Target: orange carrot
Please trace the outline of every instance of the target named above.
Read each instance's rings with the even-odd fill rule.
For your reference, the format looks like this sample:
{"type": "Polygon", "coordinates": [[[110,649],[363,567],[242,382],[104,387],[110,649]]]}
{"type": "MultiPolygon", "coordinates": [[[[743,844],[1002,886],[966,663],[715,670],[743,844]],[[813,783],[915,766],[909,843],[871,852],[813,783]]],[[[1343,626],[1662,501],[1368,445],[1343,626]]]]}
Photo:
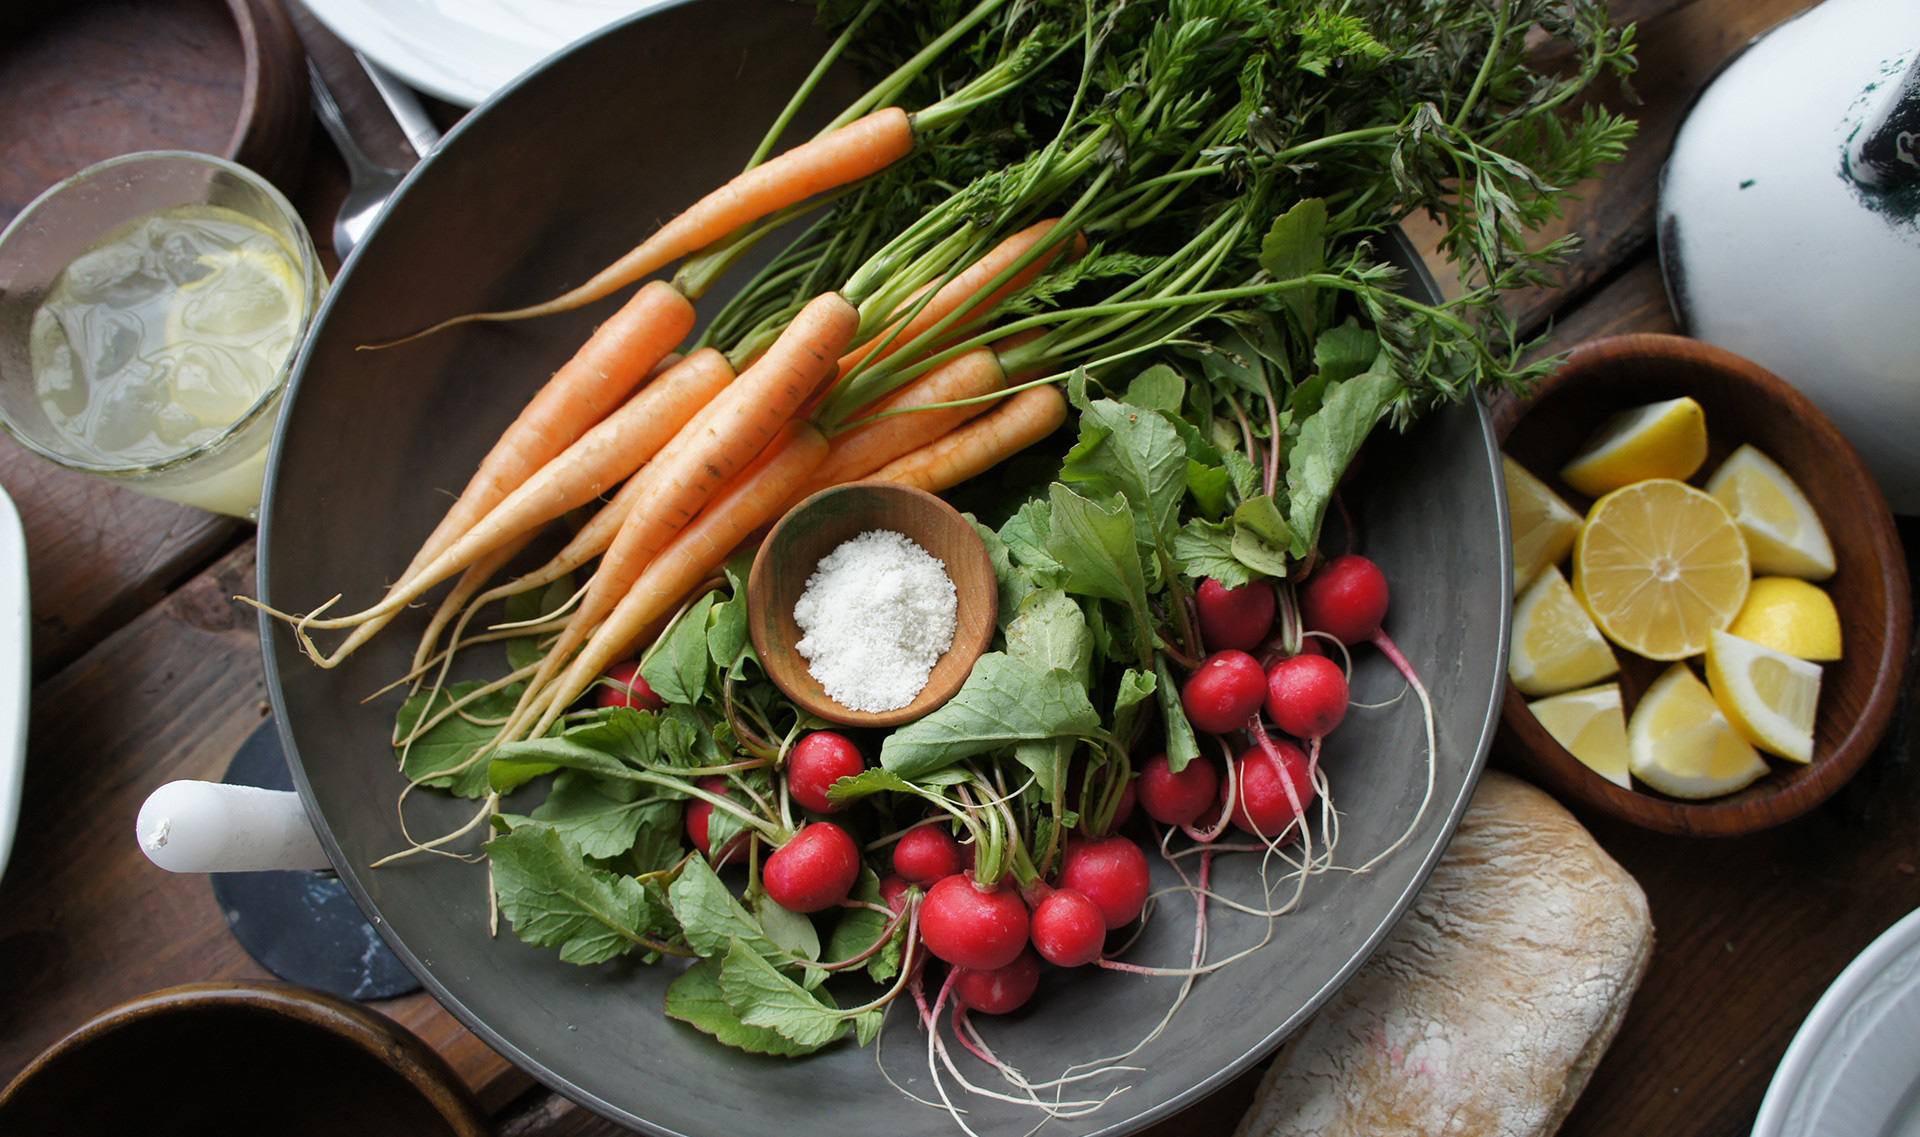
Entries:
{"type": "Polygon", "coordinates": [[[1008,398],[1003,404],[949,434],[878,469],[868,477],[939,492],[979,474],[1054,432],[1065,420],[1068,402],[1054,384],[1029,388],[1008,398]]]}
{"type": "Polygon", "coordinates": [[[588,585],[580,605],[526,691],[531,698],[620,601],[649,562],[735,473],[757,457],[831,372],[858,325],[858,312],[838,293],[826,293],[808,304],[763,356],[697,414],[648,465],[642,490],[588,585]]]}
{"type": "MultiPolygon", "coordinates": [[[[891,414],[833,437],[828,457],[795,495],[795,502],[823,488],[864,477],[893,460],[943,436],[966,421],[991,408],[986,403],[891,414]]],[[[1007,377],[993,348],[981,347],[958,357],[924,375],[880,401],[863,414],[896,411],[974,398],[1002,390],[1007,377]]]]}
{"type": "MultiPolygon", "coordinates": [[[[897,321],[877,336],[846,354],[840,363],[842,375],[878,349],[883,359],[965,305],[965,311],[949,327],[957,327],[985,315],[1012,293],[1027,286],[1056,260],[1064,248],[1084,249],[1084,238],[1076,234],[1074,240],[1052,247],[991,293],[975,299],[975,295],[1042,240],[1057,223],[1057,219],[1046,219],[1008,237],[973,264],[940,287],[920,310],[903,321],[897,321]]],[[[910,298],[907,309],[925,293],[924,287],[910,298]]]]}
{"type": "Polygon", "coordinates": [[[431,562],[419,568],[374,607],[352,615],[304,621],[306,628],[346,627],[389,614],[418,599],[427,590],[504,544],[595,498],[630,475],[657,452],[735,377],[726,357],[715,349],[702,349],[657,378],[531,476],[431,562]]]}
{"type": "Polygon", "coordinates": [[[604,669],[630,652],[636,638],[672,613],[689,592],[720,569],[730,555],[753,532],[777,517],[793,490],[827,455],[827,442],[814,425],[802,420],[788,422],[757,460],[744,471],[653,559],[545,696],[543,715],[528,736],[540,737],[576,698],[588,689],[604,669]]]}
{"type": "Polygon", "coordinates": [[[401,581],[434,558],[518,486],[623,402],[642,378],[691,331],[695,316],[691,303],[668,283],[654,282],[639,290],[616,314],[600,325],[574,356],[550,378],[496,442],[454,505],[421,547],[401,581]]]}
{"type": "Polygon", "coordinates": [[[703,249],[743,226],[830,189],[849,184],[886,168],[913,151],[916,136],[910,114],[896,107],[883,108],[793,148],[738,175],[660,227],[642,243],[574,289],[545,302],[513,310],[470,314],[452,318],[405,338],[410,339],[465,322],[517,320],[571,310],[604,297],[690,253],[703,249]]]}

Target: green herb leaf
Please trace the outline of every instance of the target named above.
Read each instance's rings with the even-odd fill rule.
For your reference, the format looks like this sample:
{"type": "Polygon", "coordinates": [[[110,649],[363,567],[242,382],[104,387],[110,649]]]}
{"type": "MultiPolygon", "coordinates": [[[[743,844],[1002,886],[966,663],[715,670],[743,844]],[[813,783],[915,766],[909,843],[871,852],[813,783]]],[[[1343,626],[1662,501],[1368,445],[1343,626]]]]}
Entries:
{"type": "Polygon", "coordinates": [[[1051,528],[1051,505],[1045,500],[1029,499],[1001,527],[999,535],[1005,544],[1012,563],[1026,570],[1033,583],[1038,586],[1057,585],[1066,578],[1066,569],[1047,547],[1047,541],[1051,528]]]}
{"type": "Polygon", "coordinates": [[[715,596],[710,592],[694,604],[674,625],[664,640],[642,666],[641,673],[657,696],[668,703],[690,705],[697,703],[707,692],[710,655],[708,644],[708,616],[715,603],[715,596]]]}
{"type": "Polygon", "coordinates": [[[678,801],[664,801],[651,796],[641,801],[634,783],[568,770],[557,777],[545,801],[533,810],[530,818],[548,826],[588,857],[608,859],[632,850],[643,827],[670,819],[677,824],[682,810],[678,801]]]}
{"type": "Polygon", "coordinates": [[[723,955],[734,940],[746,943],[752,951],[764,956],[783,957],[783,952],[764,932],[759,924],[731,893],[704,859],[695,856],[688,859],[679,876],[668,889],[669,901],[689,945],[703,957],[723,955]]]}
{"type": "Polygon", "coordinates": [[[1094,646],[1084,613],[1079,604],[1063,590],[1050,588],[1034,591],[1022,604],[1006,631],[1006,652],[1010,655],[1043,670],[1062,669],[1084,687],[1090,682],[1094,646]]]}
{"type": "Polygon", "coordinates": [[[771,963],[746,943],[735,939],[728,947],[720,970],[720,988],[730,1006],[739,1011],[742,1024],[767,1028],[799,1046],[817,1049],[846,1034],[847,1018],[823,1001],[824,991],[810,991],[778,971],[771,963]]]}
{"type": "Polygon", "coordinates": [[[1124,402],[1134,406],[1160,410],[1176,416],[1180,413],[1186,394],[1186,381],[1178,370],[1168,364],[1160,363],[1146,368],[1131,380],[1123,397],[1124,402]]]}
{"type": "Polygon", "coordinates": [[[1296,555],[1304,555],[1317,541],[1324,515],[1340,478],[1367,437],[1403,388],[1385,352],[1380,353],[1368,371],[1330,387],[1319,410],[1301,425],[1299,437],[1289,457],[1287,481],[1291,502],[1291,521],[1296,555]]]}
{"type": "MultiPolygon", "coordinates": [[[[449,715],[405,747],[398,748],[401,772],[408,778],[468,798],[484,797],[490,792],[488,763],[474,758],[481,748],[493,741],[497,728],[481,725],[458,713],[449,715]]],[[[407,738],[421,721],[433,717],[457,702],[472,696],[484,685],[468,681],[431,694],[418,694],[408,699],[397,714],[396,737],[407,738]]],[[[500,720],[511,713],[523,688],[517,685],[463,702],[463,710],[476,718],[500,720]]]]}
{"type": "Polygon", "coordinates": [[[966,758],[1031,740],[1087,736],[1101,725],[1084,688],[1066,672],[1057,669],[1042,671],[1021,660],[998,652],[982,655],[960,691],[941,708],[889,735],[881,747],[881,766],[907,780],[917,780],[966,758]]]}
{"type": "Polygon", "coordinates": [[[1164,741],[1171,771],[1178,773],[1199,754],[1199,747],[1190,723],[1186,717],[1172,673],[1164,655],[1156,654],[1154,663],[1157,682],[1155,691],[1161,708],[1165,736],[1164,741]]]}
{"type": "Polygon", "coordinates": [[[1047,549],[1067,569],[1065,586],[1068,591],[1114,601],[1139,614],[1148,611],[1146,579],[1142,568],[1134,516],[1123,499],[1105,506],[1081,495],[1059,482],[1050,487],[1050,526],[1047,536],[1047,549]]]}
{"type": "MultiPolygon", "coordinates": [[[[878,878],[871,869],[864,868],[850,898],[862,904],[845,908],[831,935],[823,957],[828,963],[841,963],[858,957],[875,947],[891,921],[888,915],[864,904],[883,904],[878,878]]],[[[884,983],[898,975],[906,926],[903,921],[896,928],[887,945],[869,957],[865,972],[876,982],[884,983]]]]}
{"type": "Polygon", "coordinates": [[[1178,511],[1187,482],[1187,446],[1166,417],[1156,411],[1105,399],[1094,402],[1081,414],[1079,440],[1063,460],[1060,477],[1098,497],[1122,495],[1134,512],[1139,540],[1148,548],[1167,546],[1178,523],[1178,511]]]}
{"type": "Polygon", "coordinates": [[[657,921],[642,885],[633,879],[586,866],[579,851],[548,826],[529,823],[493,839],[486,844],[500,907],[521,939],[537,946],[558,947],[562,961],[583,964],[603,962],[632,950],[657,921]]]}
{"type": "MultiPolygon", "coordinates": [[[[752,912],[764,934],[788,956],[798,959],[818,961],[821,957],[821,945],[817,930],[807,916],[782,907],[761,891],[753,894],[752,912]]],[[[825,977],[825,973],[809,968],[809,975],[817,980],[825,977]]]]}
{"type": "Polygon", "coordinates": [[[738,1012],[727,1001],[720,984],[722,965],[718,959],[703,959],[681,975],[667,988],[664,1013],[712,1036],[722,1043],[748,1052],[779,1057],[799,1057],[819,1048],[798,1044],[769,1029],[743,1023],[738,1012]]]}
{"type": "Polygon", "coordinates": [[[631,778],[634,772],[625,764],[600,748],[564,736],[538,738],[504,745],[495,751],[487,766],[489,783],[496,792],[508,792],[537,777],[562,769],[575,769],[610,778],[631,778]]]}
{"type": "Polygon", "coordinates": [[[1232,521],[1233,532],[1230,545],[1233,556],[1242,563],[1267,576],[1284,577],[1288,570],[1288,553],[1294,544],[1294,536],[1273,498],[1267,494],[1244,500],[1235,510],[1232,521]]]}
{"type": "Polygon", "coordinates": [[[715,668],[722,674],[731,673],[735,679],[743,678],[745,659],[753,654],[750,639],[746,593],[744,589],[736,591],[727,601],[715,605],[712,612],[712,622],[707,635],[709,654],[715,668]]]}
{"type": "Polygon", "coordinates": [[[1188,521],[1175,537],[1172,554],[1182,573],[1197,579],[1212,577],[1227,587],[1239,587],[1252,578],[1247,565],[1234,556],[1232,548],[1232,527],[1227,523],[1195,518],[1188,521]]]}
{"type": "MultiPolygon", "coordinates": [[[[1307,198],[1297,203],[1286,213],[1277,218],[1262,242],[1258,264],[1276,280],[1291,280],[1322,272],[1326,267],[1326,233],[1328,216],[1325,201],[1319,198],[1307,198]]],[[[1308,340],[1315,335],[1314,288],[1304,287],[1281,294],[1281,300],[1308,340]]]]}

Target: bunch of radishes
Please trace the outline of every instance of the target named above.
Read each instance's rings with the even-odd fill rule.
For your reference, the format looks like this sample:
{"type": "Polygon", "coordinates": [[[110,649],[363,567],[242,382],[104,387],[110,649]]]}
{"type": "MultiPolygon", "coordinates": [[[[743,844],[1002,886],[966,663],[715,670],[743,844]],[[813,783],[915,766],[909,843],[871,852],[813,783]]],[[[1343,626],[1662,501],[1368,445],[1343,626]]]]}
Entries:
{"type": "Polygon", "coordinates": [[[1286,836],[1313,799],[1318,742],[1342,722],[1350,699],[1347,671],[1326,653],[1321,641],[1343,647],[1384,640],[1380,627],[1388,606],[1388,588],[1380,568],[1365,557],[1348,553],[1322,565],[1295,591],[1290,584],[1258,581],[1230,589],[1211,579],[1202,582],[1194,597],[1196,621],[1208,653],[1186,680],[1180,693],[1186,716],[1196,731],[1226,737],[1245,736],[1247,741],[1224,775],[1204,753],[1175,772],[1163,754],[1148,761],[1140,774],[1139,800],[1147,815],[1205,838],[1218,834],[1222,814],[1238,828],[1269,842],[1286,836]]]}

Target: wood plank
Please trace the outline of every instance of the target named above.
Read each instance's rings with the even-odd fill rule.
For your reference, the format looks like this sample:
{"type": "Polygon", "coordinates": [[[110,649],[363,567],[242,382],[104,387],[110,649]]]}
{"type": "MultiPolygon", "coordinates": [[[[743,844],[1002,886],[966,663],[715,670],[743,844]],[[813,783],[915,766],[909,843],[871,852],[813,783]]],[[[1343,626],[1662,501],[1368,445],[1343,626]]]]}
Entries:
{"type": "MultiPolygon", "coordinates": [[[[249,542],[36,690],[19,832],[0,892],[0,1084],[12,1078],[35,1054],[94,1015],[141,993],[186,982],[266,976],[230,935],[205,877],[171,875],[149,864],[135,842],[133,825],[140,804],[153,789],[176,778],[219,780],[231,755],[269,713],[257,629],[253,613],[230,598],[253,589],[252,547],[249,542]]],[[[500,1108],[532,1084],[423,993],[371,1005],[405,1025],[443,1054],[489,1108],[500,1108]]]]}
{"type": "Polygon", "coordinates": [[[74,661],[113,631],[159,601],[231,545],[245,529],[239,521],[146,497],[126,488],[56,466],[0,434],[0,484],[21,514],[28,547],[33,673],[40,680],[74,661]]]}

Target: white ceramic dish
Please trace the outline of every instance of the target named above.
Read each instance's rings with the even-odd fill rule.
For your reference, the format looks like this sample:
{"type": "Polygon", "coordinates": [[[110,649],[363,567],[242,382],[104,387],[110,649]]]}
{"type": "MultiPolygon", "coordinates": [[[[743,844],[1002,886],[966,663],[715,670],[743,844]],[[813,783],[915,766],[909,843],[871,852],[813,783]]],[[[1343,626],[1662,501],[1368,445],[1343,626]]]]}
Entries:
{"type": "Polygon", "coordinates": [[[340,38],[417,89],[456,105],[475,106],[502,86],[564,46],[631,13],[661,6],[667,0],[304,0],[311,12],[340,38]]]}
{"type": "Polygon", "coordinates": [[[0,876],[3,876],[17,822],[26,753],[28,704],[30,687],[29,622],[26,546],[19,516],[4,490],[0,488],[0,876]]]}
{"type": "Polygon", "coordinates": [[[1893,925],[1846,967],[1813,1008],[1782,1059],[1756,1118],[1753,1137],[1920,1137],[1920,909],[1893,925]]]}

